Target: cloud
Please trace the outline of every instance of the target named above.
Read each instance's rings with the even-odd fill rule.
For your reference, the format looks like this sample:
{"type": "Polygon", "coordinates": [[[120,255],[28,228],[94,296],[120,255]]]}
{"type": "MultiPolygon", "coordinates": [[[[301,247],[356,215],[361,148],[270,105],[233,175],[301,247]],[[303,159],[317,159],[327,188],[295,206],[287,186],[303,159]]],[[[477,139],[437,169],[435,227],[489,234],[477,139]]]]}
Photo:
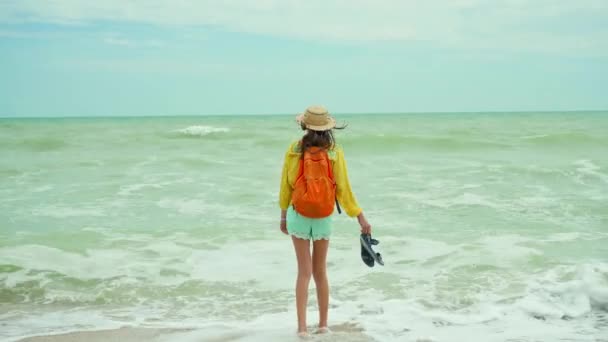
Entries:
{"type": "Polygon", "coordinates": [[[157,40],[141,40],[137,41],[137,40],[128,39],[121,37],[108,36],[103,38],[102,41],[107,44],[110,45],[120,46],[134,48],[144,47],[145,48],[156,48],[163,47],[165,44],[157,40]]]}
{"type": "Polygon", "coordinates": [[[188,61],[169,61],[161,59],[148,59],[144,60],[138,59],[89,59],[87,60],[77,60],[66,62],[67,65],[75,66],[87,70],[97,70],[127,73],[146,73],[177,74],[193,74],[191,73],[201,74],[224,69],[223,65],[218,65],[195,63],[188,61]]]}
{"type": "Polygon", "coordinates": [[[132,42],[126,39],[120,38],[107,37],[102,40],[107,44],[111,45],[126,46],[132,46],[133,44],[132,42]]]}
{"type": "Polygon", "coordinates": [[[0,38],[36,38],[39,36],[38,35],[26,32],[17,31],[13,30],[0,30],[0,38]]]}
{"type": "Polygon", "coordinates": [[[286,0],[164,1],[156,0],[123,2],[116,0],[96,1],[62,0],[41,2],[36,0],[17,0],[0,5],[0,22],[44,22],[80,24],[99,21],[137,23],[174,27],[209,27],[230,31],[318,41],[347,42],[390,41],[397,43],[420,41],[447,47],[501,49],[551,52],[578,49],[582,52],[606,52],[608,48],[608,1],[602,0],[429,0],[425,1],[405,0],[356,0],[310,1],[286,0]],[[585,25],[589,18],[596,18],[597,28],[580,33],[579,26],[585,25]]]}

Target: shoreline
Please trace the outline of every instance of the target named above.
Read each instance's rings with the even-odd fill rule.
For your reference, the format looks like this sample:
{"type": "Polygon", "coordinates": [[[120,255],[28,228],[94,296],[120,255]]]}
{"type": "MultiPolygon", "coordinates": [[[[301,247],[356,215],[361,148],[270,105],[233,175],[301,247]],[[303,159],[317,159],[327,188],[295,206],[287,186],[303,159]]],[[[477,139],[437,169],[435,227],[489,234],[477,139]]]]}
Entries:
{"type": "MultiPolygon", "coordinates": [[[[126,342],[163,342],[186,341],[224,342],[233,341],[283,341],[292,339],[298,340],[294,329],[284,329],[270,330],[262,329],[258,330],[242,329],[235,329],[225,326],[210,326],[206,328],[197,327],[171,328],[137,327],[124,326],[119,328],[92,330],[80,330],[55,334],[44,334],[28,337],[11,339],[12,342],[109,342],[113,341],[126,342]]],[[[364,329],[356,323],[350,322],[337,323],[339,324],[330,325],[331,339],[346,340],[353,342],[376,342],[376,339],[365,333],[364,329]]],[[[309,332],[314,335],[315,326],[309,326],[309,332]]]]}
{"type": "Polygon", "coordinates": [[[110,329],[73,331],[64,333],[39,335],[16,339],[15,342],[75,342],[84,341],[91,342],[114,341],[123,341],[127,342],[132,341],[169,341],[175,338],[195,331],[195,328],[154,328],[132,327],[121,327],[110,329]]]}

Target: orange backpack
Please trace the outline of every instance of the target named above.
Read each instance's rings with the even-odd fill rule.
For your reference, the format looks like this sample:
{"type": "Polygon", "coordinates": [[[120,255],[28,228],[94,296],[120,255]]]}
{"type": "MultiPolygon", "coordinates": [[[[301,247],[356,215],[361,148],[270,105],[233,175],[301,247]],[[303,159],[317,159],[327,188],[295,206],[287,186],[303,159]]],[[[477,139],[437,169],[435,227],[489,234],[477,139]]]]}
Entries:
{"type": "Polygon", "coordinates": [[[299,170],[292,195],[292,203],[296,212],[306,217],[313,218],[321,218],[330,216],[333,212],[336,201],[336,186],[330,161],[327,152],[323,149],[317,147],[313,147],[305,152],[299,164],[299,170]]]}

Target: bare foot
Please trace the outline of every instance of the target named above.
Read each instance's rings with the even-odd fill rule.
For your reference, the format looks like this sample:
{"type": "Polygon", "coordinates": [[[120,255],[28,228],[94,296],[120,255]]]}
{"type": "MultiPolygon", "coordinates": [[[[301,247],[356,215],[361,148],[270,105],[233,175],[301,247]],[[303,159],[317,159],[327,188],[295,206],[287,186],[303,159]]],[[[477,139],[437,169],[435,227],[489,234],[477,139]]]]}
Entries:
{"type": "Polygon", "coordinates": [[[298,331],[297,335],[298,335],[299,338],[304,339],[308,339],[310,336],[308,332],[306,331],[298,331]]]}
{"type": "Polygon", "coordinates": [[[319,327],[316,331],[315,333],[318,334],[326,334],[330,332],[329,328],[326,326],[322,327],[319,327]]]}

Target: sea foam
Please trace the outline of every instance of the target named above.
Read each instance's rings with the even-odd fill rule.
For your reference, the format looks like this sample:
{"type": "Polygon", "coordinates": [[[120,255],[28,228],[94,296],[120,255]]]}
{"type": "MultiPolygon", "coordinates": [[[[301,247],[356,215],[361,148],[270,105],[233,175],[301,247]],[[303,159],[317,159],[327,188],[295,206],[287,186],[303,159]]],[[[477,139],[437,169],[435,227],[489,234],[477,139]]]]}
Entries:
{"type": "Polygon", "coordinates": [[[210,134],[219,133],[226,133],[231,130],[228,128],[222,127],[218,127],[202,125],[195,125],[184,128],[175,131],[189,136],[205,136],[210,134]]]}

